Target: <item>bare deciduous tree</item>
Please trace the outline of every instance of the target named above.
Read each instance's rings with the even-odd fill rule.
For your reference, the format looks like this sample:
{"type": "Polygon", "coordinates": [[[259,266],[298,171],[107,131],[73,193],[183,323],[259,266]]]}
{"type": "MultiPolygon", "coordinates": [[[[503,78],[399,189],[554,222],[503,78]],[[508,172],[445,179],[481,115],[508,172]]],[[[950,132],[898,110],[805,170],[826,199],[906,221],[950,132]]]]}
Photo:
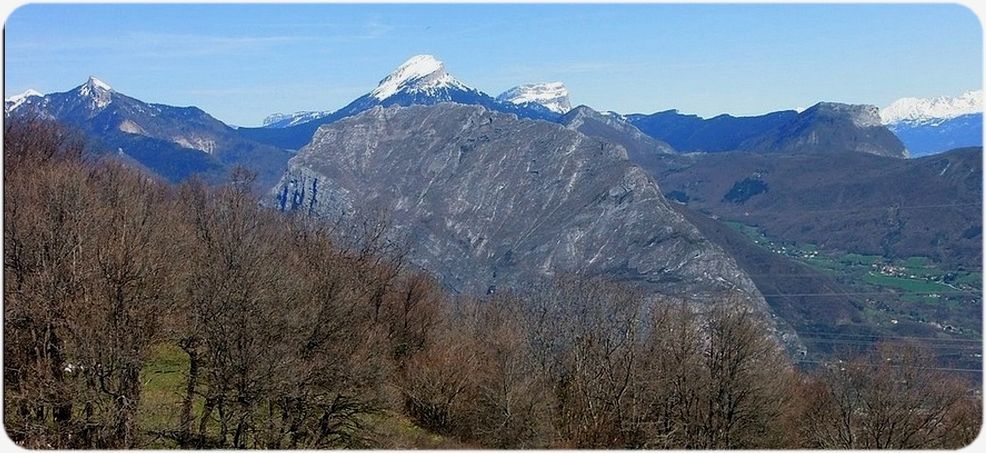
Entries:
{"type": "Polygon", "coordinates": [[[808,376],[796,370],[775,341],[770,326],[740,298],[726,295],[720,300],[670,300],[596,276],[568,275],[526,290],[480,297],[450,296],[435,279],[407,264],[405,243],[383,214],[363,213],[337,223],[274,212],[259,204],[250,172],[237,168],[223,187],[209,187],[194,179],[172,188],[110,159],[91,159],[75,135],[48,122],[7,122],[4,140],[4,415],[7,432],[18,444],[35,448],[135,448],[163,438],[182,448],[359,448],[376,445],[375,420],[397,414],[428,430],[475,445],[502,448],[555,447],[600,448],[954,448],[970,443],[978,433],[982,403],[966,383],[938,369],[936,359],[918,347],[886,344],[864,357],[833,363],[808,376]],[[139,379],[158,343],[183,351],[187,364],[173,420],[149,429],[138,424],[145,383],[139,379]]]}
{"type": "Polygon", "coordinates": [[[804,435],[810,447],[868,449],[956,448],[969,444],[979,424],[978,416],[970,416],[969,406],[981,407],[981,403],[960,380],[938,369],[929,352],[911,344],[886,344],[879,345],[875,351],[850,361],[835,363],[826,367],[809,383],[803,420],[804,435]]]}

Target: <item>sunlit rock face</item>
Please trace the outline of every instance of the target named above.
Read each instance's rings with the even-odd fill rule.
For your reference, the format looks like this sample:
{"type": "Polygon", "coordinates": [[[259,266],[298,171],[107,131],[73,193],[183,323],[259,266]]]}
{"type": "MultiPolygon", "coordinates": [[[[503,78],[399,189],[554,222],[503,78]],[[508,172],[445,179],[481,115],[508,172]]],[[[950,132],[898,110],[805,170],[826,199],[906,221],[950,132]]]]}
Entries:
{"type": "Polygon", "coordinates": [[[284,211],[299,210],[331,220],[355,216],[362,210],[385,210],[399,235],[409,239],[412,261],[440,277],[444,283],[456,291],[482,293],[517,287],[560,273],[579,272],[604,275],[639,285],[650,292],[700,298],[726,292],[742,292],[762,311],[768,310],[754,285],[732,260],[669,206],[654,181],[644,171],[627,160],[626,149],[550,122],[521,119],[477,106],[443,104],[427,107],[377,108],[318,129],[312,141],[289,162],[289,170],[271,193],[271,202],[284,211]]]}

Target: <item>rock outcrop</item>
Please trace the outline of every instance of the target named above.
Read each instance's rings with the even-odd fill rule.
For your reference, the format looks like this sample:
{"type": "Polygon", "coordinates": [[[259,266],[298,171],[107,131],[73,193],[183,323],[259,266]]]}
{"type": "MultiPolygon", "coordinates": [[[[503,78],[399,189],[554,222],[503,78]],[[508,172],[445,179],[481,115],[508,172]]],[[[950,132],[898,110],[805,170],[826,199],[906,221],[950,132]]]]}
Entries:
{"type": "Polygon", "coordinates": [[[412,259],[457,291],[484,292],[513,287],[563,272],[606,274],[613,278],[637,283],[656,292],[699,298],[728,291],[740,291],[761,305],[763,301],[753,284],[731,259],[668,205],[654,181],[641,168],[628,161],[625,149],[549,122],[522,119],[476,106],[444,104],[429,107],[377,108],[319,129],[312,142],[291,159],[287,173],[273,191],[272,200],[280,210],[305,210],[313,215],[340,218],[364,209],[387,209],[395,228],[410,239],[412,259]]]}

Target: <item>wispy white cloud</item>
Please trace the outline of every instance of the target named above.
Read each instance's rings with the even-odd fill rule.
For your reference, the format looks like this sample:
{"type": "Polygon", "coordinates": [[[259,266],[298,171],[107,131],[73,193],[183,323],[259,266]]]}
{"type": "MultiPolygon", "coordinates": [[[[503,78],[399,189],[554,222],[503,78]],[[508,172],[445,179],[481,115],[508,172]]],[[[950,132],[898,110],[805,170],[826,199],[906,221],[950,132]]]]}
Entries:
{"type": "Polygon", "coordinates": [[[338,44],[380,39],[390,36],[398,28],[377,18],[372,18],[360,24],[341,24],[330,22],[315,22],[304,24],[291,24],[291,31],[304,31],[300,34],[284,33],[273,35],[218,35],[206,34],[134,32],[112,37],[97,36],[68,40],[61,39],[7,42],[7,59],[19,62],[43,60],[79,61],[94,55],[118,55],[133,58],[150,58],[157,59],[202,57],[216,55],[235,55],[254,54],[292,45],[305,44],[338,44]],[[313,29],[331,29],[324,32],[313,29]]]}
{"type": "Polygon", "coordinates": [[[49,58],[71,59],[76,58],[88,58],[94,55],[121,54],[130,57],[174,58],[207,56],[218,54],[231,54],[255,52],[269,50],[276,47],[320,39],[313,36],[230,36],[194,34],[146,33],[131,33],[113,38],[105,37],[93,37],[82,39],[47,41],[17,42],[9,43],[7,49],[9,56],[16,59],[49,58]]]}

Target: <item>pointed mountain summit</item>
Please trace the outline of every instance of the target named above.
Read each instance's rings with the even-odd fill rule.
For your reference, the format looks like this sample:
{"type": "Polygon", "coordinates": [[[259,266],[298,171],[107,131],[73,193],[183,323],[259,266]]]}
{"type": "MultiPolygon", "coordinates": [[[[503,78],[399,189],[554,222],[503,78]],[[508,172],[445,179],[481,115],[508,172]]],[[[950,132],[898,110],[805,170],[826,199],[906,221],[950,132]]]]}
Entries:
{"type": "Polygon", "coordinates": [[[112,100],[114,91],[110,85],[100,80],[94,76],[90,76],[86,82],[75,89],[79,96],[91,100],[90,104],[90,108],[95,111],[106,107],[112,100]]]}
{"type": "Polygon", "coordinates": [[[387,107],[394,106],[430,105],[448,102],[471,105],[480,105],[490,110],[514,114],[518,117],[556,121],[561,117],[558,113],[536,103],[517,104],[499,100],[458,80],[447,71],[443,62],[430,55],[417,55],[408,59],[380,81],[374,89],[333,113],[317,112],[302,112],[298,114],[279,117],[268,126],[257,128],[242,128],[238,130],[242,135],[253,140],[288,149],[298,149],[307,144],[320,126],[353,116],[377,106],[387,107]],[[315,118],[308,121],[303,121],[308,118],[315,118]]]}
{"type": "MultiPolygon", "coordinates": [[[[94,76],[89,76],[85,82],[66,92],[53,93],[24,99],[18,104],[9,110],[10,113],[19,115],[30,114],[52,119],[65,123],[74,124],[74,123],[94,120],[116,100],[120,100],[125,106],[137,100],[127,97],[113,90],[110,85],[94,76]]],[[[87,129],[98,127],[97,123],[87,124],[87,129]]]]}
{"type": "Polygon", "coordinates": [[[86,82],[81,86],[79,88],[84,90],[85,95],[86,94],[103,92],[110,91],[114,91],[110,85],[94,76],[90,75],[86,82]]]}
{"type": "Polygon", "coordinates": [[[422,93],[430,96],[441,97],[454,90],[470,92],[476,91],[454,78],[445,70],[444,63],[429,55],[418,55],[409,59],[381,81],[377,87],[369,95],[381,101],[401,93],[411,94],[422,93]]]}
{"type": "Polygon", "coordinates": [[[547,83],[527,84],[514,87],[500,94],[496,99],[502,102],[507,102],[520,105],[529,104],[536,104],[544,107],[553,112],[561,114],[565,114],[572,108],[569,98],[569,93],[563,82],[545,82],[547,83]]]}
{"type": "Polygon", "coordinates": [[[272,184],[280,174],[290,156],[287,151],[245,140],[232,128],[198,108],[147,103],[114,90],[110,85],[91,75],[84,83],[66,92],[51,93],[43,96],[29,96],[7,114],[11,120],[26,118],[46,118],[84,133],[90,141],[92,150],[118,153],[169,180],[180,181],[196,173],[210,182],[221,182],[230,168],[240,164],[257,172],[260,182],[272,184]]]}
{"type": "Polygon", "coordinates": [[[432,105],[444,102],[454,102],[466,104],[490,105],[497,103],[493,98],[461,82],[448,73],[443,63],[431,55],[417,55],[407,60],[379,82],[376,88],[347,106],[332,114],[350,116],[356,114],[378,105],[386,107],[394,105],[404,106],[415,105],[432,105]]]}

